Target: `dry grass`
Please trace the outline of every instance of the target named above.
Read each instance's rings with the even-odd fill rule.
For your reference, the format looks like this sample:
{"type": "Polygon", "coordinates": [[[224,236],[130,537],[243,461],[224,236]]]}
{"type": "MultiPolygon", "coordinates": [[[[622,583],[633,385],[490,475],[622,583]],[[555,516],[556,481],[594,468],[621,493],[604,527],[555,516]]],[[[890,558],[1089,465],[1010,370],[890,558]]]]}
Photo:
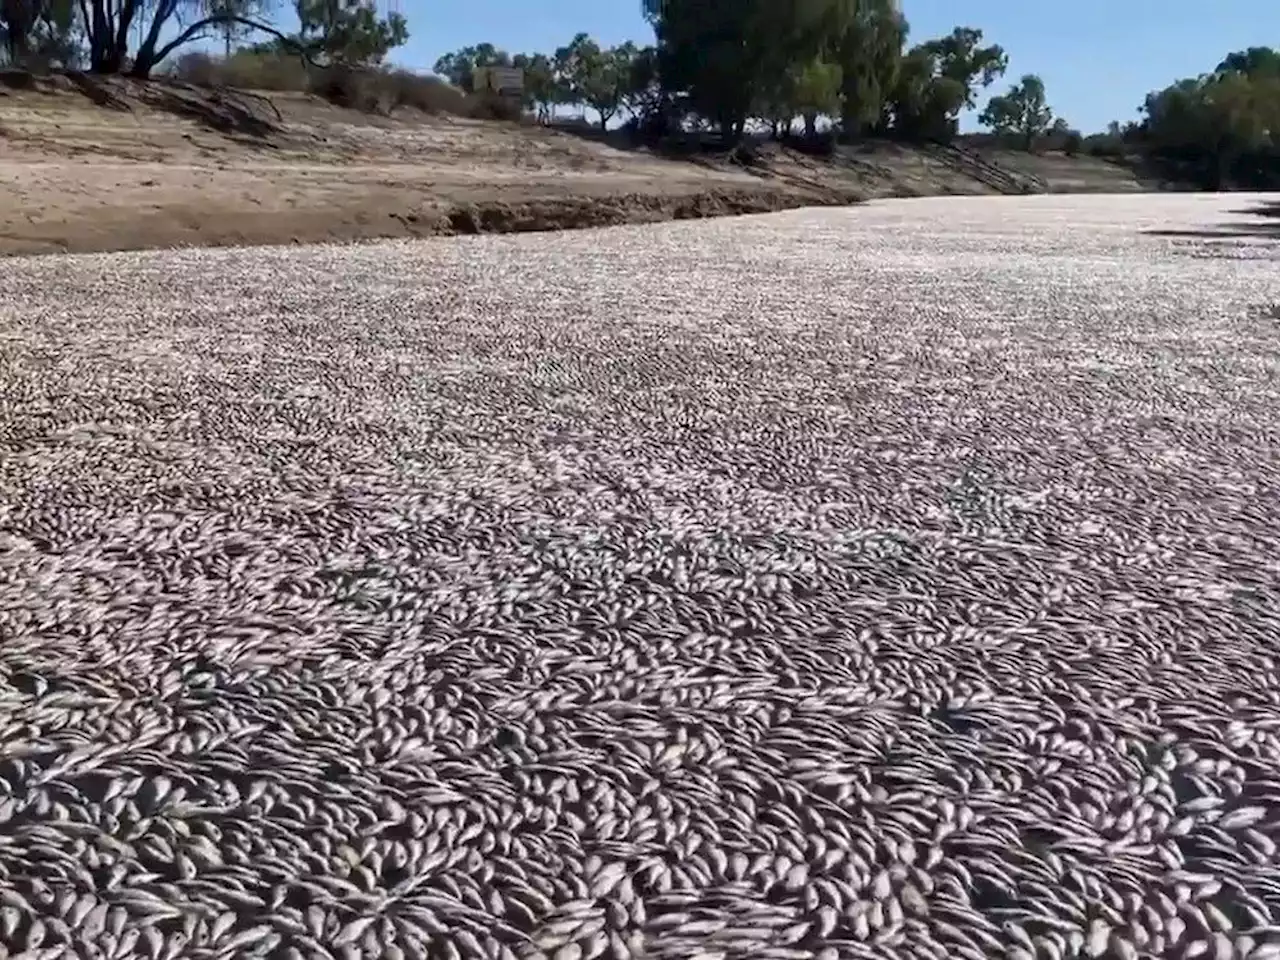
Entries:
{"type": "Polygon", "coordinates": [[[320,67],[309,65],[299,58],[242,51],[227,59],[196,52],[185,55],[173,63],[168,72],[172,77],[203,87],[225,87],[268,92],[299,92],[317,95],[339,106],[384,115],[400,108],[408,108],[431,114],[442,114],[483,119],[521,119],[519,108],[491,97],[471,95],[436,77],[394,67],[356,68],[342,66],[320,67]]]}
{"type": "MultiPolygon", "coordinates": [[[[787,150],[762,151],[763,163],[749,170],[706,155],[685,161],[535,124],[491,123],[467,115],[490,113],[486,105],[435,79],[389,69],[365,74],[306,71],[299,60],[240,56],[227,63],[201,56],[174,65],[183,81],[139,85],[121,78],[95,78],[88,95],[68,77],[50,78],[33,90],[10,89],[0,101],[0,123],[5,131],[0,167],[0,253],[111,250],[182,245],[234,245],[413,236],[463,229],[526,229],[623,222],[817,203],[848,203],[875,197],[989,192],[991,186],[934,152],[886,142],[842,152],[834,162],[787,150]]],[[[1095,161],[1029,156],[1024,171],[1053,188],[1121,190],[1140,186],[1124,172],[1095,161]]]]}
{"type": "Polygon", "coordinates": [[[786,185],[730,170],[667,161],[649,154],[628,152],[535,125],[499,123],[401,108],[388,117],[337,107],[312,95],[283,91],[248,97],[222,87],[197,88],[184,82],[138,85],[114,80],[104,85],[128,110],[99,108],[76,90],[14,94],[0,100],[0,120],[10,132],[0,156],[0,224],[0,253],[295,242],[422,235],[470,228],[469,210],[486,229],[647,221],[667,215],[774,209],[807,201],[786,185]]]}

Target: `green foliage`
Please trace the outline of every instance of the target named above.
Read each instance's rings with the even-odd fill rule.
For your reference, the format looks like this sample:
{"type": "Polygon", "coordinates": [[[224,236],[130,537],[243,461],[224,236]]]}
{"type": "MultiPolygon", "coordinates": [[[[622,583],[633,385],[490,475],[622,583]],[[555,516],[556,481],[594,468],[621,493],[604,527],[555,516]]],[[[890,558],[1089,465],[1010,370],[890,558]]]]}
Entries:
{"type": "Polygon", "coordinates": [[[295,7],[300,29],[293,39],[314,58],[330,63],[367,66],[380,64],[391,50],[404,44],[408,38],[407,22],[402,15],[393,12],[381,18],[372,0],[296,0],[295,7]]]}
{"type": "Polygon", "coordinates": [[[544,53],[529,54],[517,54],[512,60],[512,66],[524,70],[524,106],[535,111],[540,121],[549,121],[558,105],[568,102],[569,96],[566,86],[558,74],[553,60],[544,53]]]}
{"type": "Polygon", "coordinates": [[[272,11],[273,0],[205,0],[205,15],[221,19],[215,29],[222,39],[225,57],[229,58],[237,45],[247,39],[254,31],[244,22],[248,20],[263,20],[269,18],[272,11]]]}
{"type": "Polygon", "coordinates": [[[1268,47],[1251,47],[1246,50],[1230,53],[1217,67],[1214,73],[1221,74],[1231,72],[1242,73],[1254,78],[1280,76],[1280,52],[1268,47]]]}
{"type": "Polygon", "coordinates": [[[0,35],[8,62],[27,65],[35,58],[50,66],[75,67],[85,58],[91,71],[101,74],[128,73],[145,79],[174,53],[193,42],[220,38],[228,59],[235,44],[257,32],[275,38],[253,48],[256,53],[302,55],[331,64],[366,67],[381,63],[390,50],[404,43],[408,36],[406,20],[396,13],[380,18],[372,0],[297,0],[298,33],[288,37],[270,25],[269,20],[275,0],[0,0],[0,35]]]}
{"type": "Polygon", "coordinates": [[[979,118],[981,123],[992,128],[998,135],[1016,138],[1026,150],[1031,150],[1037,139],[1049,133],[1053,124],[1053,114],[1047,103],[1044,83],[1038,75],[1029,74],[1024,76],[1004,94],[991,98],[979,118]]]}
{"type": "Polygon", "coordinates": [[[524,71],[524,108],[535,112],[540,120],[550,120],[558,106],[577,104],[589,106],[599,114],[601,124],[605,125],[623,109],[632,107],[638,92],[651,81],[649,77],[637,79],[638,61],[643,52],[630,42],[611,49],[605,49],[584,32],[550,56],[543,53],[521,53],[512,55],[486,42],[447,54],[436,61],[433,71],[460,89],[473,91],[475,70],[484,67],[515,67],[524,71]]]}
{"type": "Polygon", "coordinates": [[[607,128],[608,123],[622,108],[632,88],[634,64],[639,52],[630,41],[616,48],[602,49],[597,42],[584,33],[580,33],[567,45],[557,50],[554,59],[554,67],[562,83],[569,102],[584,104],[596,111],[602,128],[607,128]]]}
{"type": "Polygon", "coordinates": [[[964,82],[941,74],[938,54],[926,44],[912,48],[902,59],[897,82],[889,103],[893,129],[899,136],[911,139],[947,139],[955,135],[958,123],[958,116],[966,101],[964,82]]]}
{"type": "Polygon", "coordinates": [[[626,87],[625,108],[634,115],[650,114],[662,109],[667,98],[662,86],[659,71],[658,53],[655,47],[650,46],[636,50],[630,65],[630,72],[626,87]]]}
{"type": "MultiPolygon", "coordinates": [[[[908,45],[909,28],[897,0],[639,0],[655,35],[652,47],[624,43],[609,49],[580,33],[554,52],[510,53],[486,42],[447,54],[434,64],[438,79],[385,68],[386,57],[408,38],[408,25],[399,14],[380,15],[374,0],[294,0],[298,31],[286,36],[270,24],[275,0],[0,0],[0,64],[41,68],[87,64],[94,72],[146,76],[170,55],[199,40],[221,41],[225,57],[183,57],[180,72],[220,82],[274,89],[306,89],[376,110],[401,105],[478,115],[527,110],[548,122],[562,105],[590,109],[603,127],[626,115],[632,132],[657,138],[684,130],[717,129],[731,146],[761,120],[780,135],[801,118],[810,137],[827,121],[847,139],[868,135],[935,140],[955,137],[961,117],[1008,68],[1007,53],[975,27],[958,26],[946,35],[908,45]],[[478,67],[518,66],[526,78],[523,104],[469,95],[478,67]],[[262,35],[270,39],[235,51],[235,46],[262,35]]],[[[1016,137],[1022,144],[1125,159],[1157,159],[1213,185],[1241,183],[1276,185],[1280,174],[1280,51],[1254,45],[1227,54],[1210,74],[1178,80],[1146,97],[1140,120],[1085,137],[1052,115],[1041,80],[1031,73],[986,104],[979,119],[1001,136],[1016,137]]]]}
{"type": "Polygon", "coordinates": [[[1144,120],[1136,132],[1147,154],[1176,162],[1191,170],[1207,185],[1219,188],[1240,180],[1260,187],[1274,184],[1280,166],[1280,54],[1271,49],[1257,47],[1229,55],[1213,73],[1181,80],[1147,96],[1143,108],[1144,120]]]}
{"type": "Polygon", "coordinates": [[[924,49],[936,57],[938,75],[960,85],[963,91],[963,105],[968,108],[974,108],[978,91],[986,88],[1005,73],[1008,63],[1007,55],[999,45],[980,46],[983,39],[983,31],[970,27],[957,27],[949,36],[924,43],[924,49]]]}
{"type": "Polygon", "coordinates": [[[782,72],[774,66],[782,56],[777,48],[778,35],[770,36],[770,13],[776,10],[767,0],[666,0],[649,8],[658,42],[658,70],[668,93],[683,100],[697,114],[710,120],[730,139],[741,135],[754,105],[762,102],[777,88],[782,72]]]}
{"type": "Polygon", "coordinates": [[[752,116],[765,118],[780,130],[797,115],[804,116],[811,132],[819,114],[841,117],[847,130],[877,124],[884,116],[888,93],[895,82],[906,26],[891,0],[664,0],[647,4],[646,11],[656,31],[659,72],[666,90],[716,126],[729,140],[738,138],[752,116]]]}
{"type": "Polygon", "coordinates": [[[834,116],[839,114],[841,107],[840,93],[842,84],[842,69],[839,64],[816,58],[791,68],[789,72],[791,101],[795,110],[804,118],[806,135],[811,137],[816,134],[816,124],[819,116],[834,116]]]}
{"type": "Polygon", "coordinates": [[[897,80],[887,101],[895,129],[900,136],[949,140],[957,132],[960,112],[974,106],[978,92],[1003,74],[1007,66],[1007,56],[999,45],[982,46],[983,31],[970,27],[958,27],[948,36],[918,44],[905,54],[898,65],[897,80]]]}
{"type": "Polygon", "coordinates": [[[833,25],[833,46],[836,60],[841,66],[840,111],[841,126],[846,136],[854,137],[866,131],[883,132],[891,120],[893,104],[904,66],[904,47],[908,31],[907,23],[891,0],[860,0],[844,7],[833,25]]]}
{"type": "Polygon", "coordinates": [[[476,69],[486,67],[507,67],[515,65],[511,55],[489,43],[482,43],[444,55],[437,60],[433,69],[435,74],[444,78],[457,87],[468,92],[473,92],[473,79],[476,69]]]}
{"type": "Polygon", "coordinates": [[[0,65],[32,69],[73,68],[79,65],[82,33],[74,0],[0,0],[0,65]]]}

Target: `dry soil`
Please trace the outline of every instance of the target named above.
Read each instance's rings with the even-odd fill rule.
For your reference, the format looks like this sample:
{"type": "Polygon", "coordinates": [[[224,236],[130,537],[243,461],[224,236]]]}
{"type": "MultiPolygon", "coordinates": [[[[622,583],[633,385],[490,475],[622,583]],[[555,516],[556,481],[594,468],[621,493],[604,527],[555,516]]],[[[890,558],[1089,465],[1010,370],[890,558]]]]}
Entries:
{"type": "MultiPolygon", "coordinates": [[[[399,112],[387,118],[346,110],[304,95],[214,93],[180,85],[95,84],[63,79],[20,90],[0,86],[0,253],[83,252],[178,246],[266,244],[605,225],[853,202],[873,197],[992,192],[1009,186],[937,154],[884,144],[848,151],[835,164],[780,150],[767,151],[758,169],[747,170],[710,159],[693,163],[620,148],[562,130],[399,112]]],[[[1038,189],[1129,191],[1139,187],[1128,172],[1099,161],[1053,157],[1003,157],[997,161],[1038,189]]]]}

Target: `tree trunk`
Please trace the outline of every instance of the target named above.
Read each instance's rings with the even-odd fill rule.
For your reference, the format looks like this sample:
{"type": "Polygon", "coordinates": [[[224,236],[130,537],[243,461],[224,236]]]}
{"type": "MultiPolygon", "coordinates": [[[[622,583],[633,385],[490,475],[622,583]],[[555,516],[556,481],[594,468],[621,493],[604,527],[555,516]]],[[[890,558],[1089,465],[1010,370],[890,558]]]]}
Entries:
{"type": "MultiPolygon", "coordinates": [[[[141,0],[121,0],[115,10],[116,19],[115,26],[115,35],[112,41],[112,45],[115,52],[114,65],[114,72],[118,73],[123,69],[129,48],[129,33],[134,20],[138,13],[141,0]]],[[[157,20],[160,16],[159,7],[165,5],[166,0],[160,0],[156,13],[157,20]]],[[[108,27],[110,22],[108,17],[108,27]]]]}
{"type": "Polygon", "coordinates": [[[109,66],[110,52],[108,48],[110,35],[102,0],[92,0],[91,22],[85,24],[90,44],[90,68],[93,73],[110,73],[109,66]]]}
{"type": "Polygon", "coordinates": [[[816,124],[817,118],[817,114],[813,113],[806,113],[803,117],[805,129],[805,135],[806,139],[812,140],[816,138],[817,134],[817,129],[816,124]]]}
{"type": "Polygon", "coordinates": [[[1213,190],[1220,191],[1227,189],[1230,177],[1231,159],[1229,152],[1225,145],[1219,145],[1216,152],[1213,190]]]}
{"type": "Polygon", "coordinates": [[[11,66],[21,67],[26,64],[29,51],[29,42],[33,19],[28,4],[28,0],[0,0],[0,18],[6,25],[5,46],[11,66]]]}
{"type": "Polygon", "coordinates": [[[846,110],[841,119],[841,131],[843,138],[849,141],[855,141],[863,134],[863,125],[857,114],[852,111],[846,110]]]}
{"type": "Polygon", "coordinates": [[[120,74],[124,65],[124,52],[117,48],[111,38],[99,41],[96,48],[91,56],[91,72],[106,75],[120,74]]]}
{"type": "MultiPolygon", "coordinates": [[[[88,13],[89,22],[85,24],[90,46],[90,72],[105,75],[119,74],[123,69],[128,47],[127,29],[136,9],[136,0],[125,0],[115,16],[110,16],[103,0],[89,0],[92,13],[88,13]]],[[[88,12],[82,6],[82,16],[88,12]]]]}
{"type": "Polygon", "coordinates": [[[732,129],[733,123],[732,119],[727,112],[722,112],[717,114],[714,120],[714,127],[719,130],[720,135],[726,147],[732,147],[732,129]]]}
{"type": "MultiPolygon", "coordinates": [[[[132,76],[138,79],[147,80],[155,67],[165,54],[157,52],[161,31],[168,19],[173,15],[176,5],[173,0],[160,0],[153,12],[152,20],[146,36],[139,46],[131,72],[132,76]]],[[[124,0],[128,5],[133,6],[139,0],[124,0]]]]}

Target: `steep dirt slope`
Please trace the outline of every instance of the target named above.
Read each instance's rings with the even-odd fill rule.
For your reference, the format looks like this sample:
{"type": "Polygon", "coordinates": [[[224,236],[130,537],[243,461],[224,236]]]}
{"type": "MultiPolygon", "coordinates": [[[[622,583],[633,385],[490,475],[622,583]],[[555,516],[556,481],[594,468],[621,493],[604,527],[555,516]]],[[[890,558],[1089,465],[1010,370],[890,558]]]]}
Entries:
{"type": "MultiPolygon", "coordinates": [[[[63,78],[26,89],[0,88],[0,253],[108,250],[183,245],[300,242],[495,230],[529,230],[773,210],[812,204],[845,204],[872,197],[1021,191],[1029,177],[1007,181],[948,151],[880,144],[845,149],[835,160],[819,160],[777,148],[763,151],[758,166],[746,169],[715,159],[675,160],[613,146],[560,130],[399,111],[393,119],[345,110],[306,95],[214,93],[186,86],[95,83],[63,78]]],[[[1085,172],[1083,161],[1024,157],[1036,189],[1075,188],[1093,175],[1092,189],[1130,189],[1122,170],[1085,172]]]]}

